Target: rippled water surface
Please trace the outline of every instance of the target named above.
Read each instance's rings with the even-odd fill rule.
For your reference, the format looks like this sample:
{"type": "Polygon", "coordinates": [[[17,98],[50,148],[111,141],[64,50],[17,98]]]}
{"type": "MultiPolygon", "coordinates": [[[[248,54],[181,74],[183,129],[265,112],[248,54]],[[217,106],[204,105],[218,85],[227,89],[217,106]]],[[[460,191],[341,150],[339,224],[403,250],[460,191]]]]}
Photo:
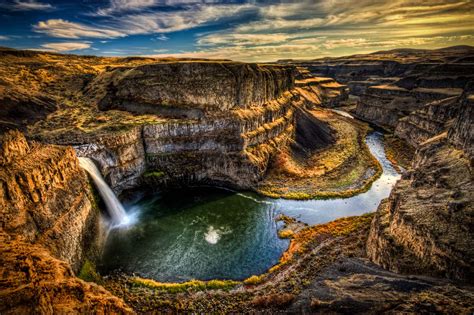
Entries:
{"type": "Polygon", "coordinates": [[[276,263],[290,242],[277,238],[277,232],[279,227],[274,218],[280,213],[296,217],[301,221],[311,224],[325,223],[341,217],[357,215],[374,211],[382,199],[387,197],[399,176],[385,157],[382,140],[382,134],[375,132],[367,136],[367,142],[372,153],[383,165],[383,175],[374,183],[369,191],[350,198],[342,199],[297,201],[260,197],[252,193],[240,193],[219,189],[205,188],[175,191],[164,195],[148,196],[126,207],[131,211],[137,211],[138,223],[130,227],[111,230],[100,267],[101,272],[106,273],[117,269],[162,281],[183,281],[191,279],[243,279],[254,274],[260,274],[276,263]]]}

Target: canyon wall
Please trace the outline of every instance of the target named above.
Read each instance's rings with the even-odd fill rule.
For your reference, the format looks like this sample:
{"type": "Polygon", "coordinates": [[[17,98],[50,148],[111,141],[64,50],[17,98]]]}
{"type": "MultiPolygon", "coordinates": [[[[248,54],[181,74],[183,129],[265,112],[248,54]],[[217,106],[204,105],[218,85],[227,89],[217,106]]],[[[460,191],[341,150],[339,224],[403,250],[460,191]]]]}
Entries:
{"type": "Polygon", "coordinates": [[[111,69],[97,76],[85,89],[85,97],[106,112],[116,108],[142,114],[159,114],[168,118],[155,122],[144,122],[123,130],[93,133],[70,133],[48,141],[65,145],[73,145],[78,155],[90,157],[95,161],[107,181],[116,193],[142,184],[151,187],[213,183],[243,189],[253,188],[264,174],[271,158],[275,152],[285,147],[294,136],[295,130],[294,108],[312,106],[324,102],[334,102],[343,97],[343,86],[331,79],[308,79],[294,83],[295,68],[290,66],[246,64],[229,62],[178,62],[174,63],[160,63],[134,67],[123,67],[111,69]]]}
{"type": "Polygon", "coordinates": [[[355,113],[358,117],[372,122],[379,125],[388,127],[395,128],[400,120],[415,111],[423,107],[427,104],[434,101],[441,100],[446,98],[460,96],[462,93],[462,89],[452,88],[441,89],[421,88],[417,88],[409,90],[395,85],[381,85],[377,86],[369,87],[358,103],[355,113]]]}
{"type": "Polygon", "coordinates": [[[62,312],[113,311],[127,311],[128,309],[123,302],[95,284],[88,284],[74,277],[74,273],[78,272],[85,258],[93,258],[97,256],[103,239],[103,228],[100,222],[100,213],[95,201],[85,174],[79,166],[74,150],[70,147],[64,147],[27,142],[20,132],[10,132],[4,135],[0,152],[0,198],[1,220],[0,241],[2,283],[0,287],[1,304],[0,309],[2,313],[62,312]]]}
{"type": "Polygon", "coordinates": [[[417,152],[411,168],[404,173],[401,180],[396,184],[389,197],[381,203],[374,217],[367,246],[367,252],[370,259],[383,267],[401,273],[431,275],[472,282],[473,274],[474,253],[470,245],[473,236],[474,194],[472,167],[473,163],[474,105],[473,89],[474,71],[474,50],[470,47],[453,47],[439,50],[396,50],[337,58],[329,58],[304,62],[289,62],[308,69],[309,74],[333,77],[349,86],[349,92],[357,102],[352,113],[362,119],[387,128],[416,148],[417,152]]]}
{"type": "Polygon", "coordinates": [[[474,179],[472,167],[473,133],[472,95],[467,90],[461,99],[456,100],[456,104],[450,108],[457,108],[453,123],[448,130],[444,129],[438,134],[421,143],[416,141],[418,148],[412,167],[395,186],[390,196],[379,207],[373,221],[367,246],[368,255],[376,263],[386,268],[397,272],[427,274],[467,281],[472,280],[474,275],[474,252],[470,243],[473,238],[474,198],[474,179]]]}
{"type": "Polygon", "coordinates": [[[191,118],[202,117],[206,112],[225,111],[236,108],[245,108],[253,106],[261,106],[270,101],[279,97],[282,93],[291,89],[294,83],[294,68],[290,66],[247,64],[231,62],[185,62],[180,61],[150,64],[136,67],[120,67],[100,74],[89,87],[89,93],[94,94],[98,101],[99,108],[103,110],[112,109],[121,109],[137,113],[148,113],[191,118]]]}
{"type": "Polygon", "coordinates": [[[280,97],[261,107],[250,107],[246,109],[238,109],[227,113],[225,117],[207,119],[191,122],[179,122],[144,126],[143,133],[147,156],[147,165],[150,170],[164,172],[167,182],[186,184],[204,182],[220,183],[234,187],[247,189],[253,187],[261,177],[265,171],[271,156],[277,149],[285,146],[288,140],[293,137],[294,130],[293,103],[298,97],[287,91],[280,97]]]}
{"type": "MultiPolygon", "coordinates": [[[[353,113],[360,118],[388,128],[395,129],[401,120],[431,103],[452,97],[459,97],[468,83],[474,79],[473,48],[462,46],[436,50],[409,50],[402,49],[336,58],[327,58],[310,61],[287,61],[286,63],[293,64],[307,68],[312,75],[330,77],[349,86],[351,99],[356,101],[357,105],[353,113]]],[[[423,114],[420,112],[414,116],[418,116],[403,121],[400,129],[409,128],[408,124],[419,120],[423,114]]],[[[428,129],[426,135],[420,135],[425,139],[432,132],[428,129]]]]}
{"type": "Polygon", "coordinates": [[[73,136],[68,135],[67,137],[54,141],[57,143],[65,145],[73,145],[77,155],[92,158],[96,163],[105,179],[115,192],[118,192],[135,187],[140,184],[140,179],[146,168],[146,157],[144,144],[142,136],[143,130],[142,125],[112,132],[93,134],[77,134],[73,136]]]}
{"type": "Polygon", "coordinates": [[[427,140],[439,134],[448,129],[455,116],[459,114],[459,97],[455,96],[432,102],[412,112],[407,116],[400,119],[397,123],[394,133],[399,137],[404,139],[415,148],[427,140]]]}

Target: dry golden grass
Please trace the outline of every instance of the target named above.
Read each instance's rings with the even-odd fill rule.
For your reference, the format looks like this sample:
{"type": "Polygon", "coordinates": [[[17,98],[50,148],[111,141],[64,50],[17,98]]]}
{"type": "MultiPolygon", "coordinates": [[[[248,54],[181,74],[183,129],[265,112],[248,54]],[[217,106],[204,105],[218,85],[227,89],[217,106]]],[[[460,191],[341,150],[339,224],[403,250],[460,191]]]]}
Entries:
{"type": "Polygon", "coordinates": [[[364,214],[366,215],[342,218],[328,223],[309,227],[303,229],[292,237],[289,247],[281,257],[278,265],[274,266],[270,271],[275,271],[279,269],[284,265],[290,263],[292,259],[301,254],[309,249],[308,245],[319,237],[322,236],[327,235],[335,237],[348,235],[350,233],[360,228],[361,226],[369,224],[372,220],[373,214],[364,214]]]}
{"type": "Polygon", "coordinates": [[[233,288],[241,282],[229,280],[212,280],[206,281],[196,280],[192,280],[180,283],[160,282],[154,280],[136,277],[131,280],[134,286],[140,286],[155,290],[162,291],[170,293],[176,293],[190,291],[217,290],[223,290],[227,291],[233,288]]]}
{"type": "Polygon", "coordinates": [[[43,120],[33,125],[28,125],[28,133],[35,136],[43,137],[54,136],[68,131],[79,132],[93,132],[103,130],[120,130],[146,122],[156,123],[164,120],[152,115],[134,115],[121,111],[112,111],[102,112],[98,110],[93,102],[84,98],[82,89],[88,80],[109,68],[128,66],[129,67],[158,62],[176,62],[181,60],[171,59],[139,58],[135,57],[129,58],[83,56],[71,55],[64,55],[42,52],[18,52],[6,50],[0,57],[0,97],[15,94],[23,95],[25,99],[48,96],[57,104],[58,109],[43,120]]]}

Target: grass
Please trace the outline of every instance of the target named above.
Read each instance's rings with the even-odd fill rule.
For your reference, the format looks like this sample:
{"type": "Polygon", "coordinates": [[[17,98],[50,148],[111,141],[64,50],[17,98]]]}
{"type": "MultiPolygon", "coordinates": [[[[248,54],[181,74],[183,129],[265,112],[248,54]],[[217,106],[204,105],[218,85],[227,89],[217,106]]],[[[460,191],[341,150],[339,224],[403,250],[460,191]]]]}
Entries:
{"type": "Polygon", "coordinates": [[[211,281],[192,280],[181,283],[166,283],[138,277],[136,277],[131,279],[133,286],[138,286],[145,287],[151,289],[165,292],[170,293],[175,293],[191,291],[217,290],[221,290],[228,291],[232,289],[240,283],[236,281],[230,280],[209,280],[211,281]]]}
{"type": "Polygon", "coordinates": [[[263,282],[265,277],[265,274],[261,274],[263,275],[254,275],[244,280],[244,284],[249,285],[257,285],[263,282]]]}
{"type": "Polygon", "coordinates": [[[97,273],[96,268],[96,267],[92,262],[87,259],[86,259],[78,275],[78,278],[88,282],[94,282],[100,284],[103,282],[101,276],[97,273]]]}
{"type": "Polygon", "coordinates": [[[293,258],[303,253],[309,249],[309,244],[317,239],[317,237],[325,234],[334,237],[345,236],[359,229],[363,226],[369,225],[373,217],[373,213],[369,213],[361,216],[349,217],[343,218],[324,224],[308,227],[295,234],[291,240],[289,248],[282,256],[278,264],[270,269],[270,272],[274,272],[278,270],[283,266],[291,262],[293,258]]]}
{"type": "Polygon", "coordinates": [[[369,190],[375,180],[377,180],[381,175],[383,171],[381,166],[378,162],[375,166],[376,170],[375,174],[361,183],[360,182],[360,187],[353,189],[349,189],[338,191],[325,191],[303,192],[290,192],[282,194],[259,188],[257,191],[259,194],[272,198],[278,198],[294,200],[302,200],[323,199],[344,198],[348,198],[365,192],[369,190]]]}
{"type": "Polygon", "coordinates": [[[164,176],[166,174],[162,171],[151,171],[144,173],[143,177],[144,176],[146,178],[160,178],[164,176]]]}
{"type": "Polygon", "coordinates": [[[292,238],[293,234],[294,236],[294,231],[293,231],[290,229],[283,229],[285,230],[280,230],[278,233],[278,237],[284,239],[288,238],[292,238]]]}
{"type": "Polygon", "coordinates": [[[256,296],[252,301],[253,306],[258,307],[281,307],[289,305],[295,299],[295,295],[288,293],[280,293],[276,294],[270,294],[266,295],[256,296]]]}

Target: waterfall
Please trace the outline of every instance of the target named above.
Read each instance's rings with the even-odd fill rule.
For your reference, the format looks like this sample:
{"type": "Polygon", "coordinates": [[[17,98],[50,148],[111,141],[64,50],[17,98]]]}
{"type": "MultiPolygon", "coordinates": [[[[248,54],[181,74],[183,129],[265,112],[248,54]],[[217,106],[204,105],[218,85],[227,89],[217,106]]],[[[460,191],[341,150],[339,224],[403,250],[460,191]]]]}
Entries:
{"type": "Polygon", "coordinates": [[[106,205],[112,220],[116,224],[123,224],[128,222],[128,218],[124,208],[114,193],[105,181],[102,176],[100,172],[92,160],[88,158],[82,157],[78,157],[80,166],[89,173],[93,180],[106,205]]]}

